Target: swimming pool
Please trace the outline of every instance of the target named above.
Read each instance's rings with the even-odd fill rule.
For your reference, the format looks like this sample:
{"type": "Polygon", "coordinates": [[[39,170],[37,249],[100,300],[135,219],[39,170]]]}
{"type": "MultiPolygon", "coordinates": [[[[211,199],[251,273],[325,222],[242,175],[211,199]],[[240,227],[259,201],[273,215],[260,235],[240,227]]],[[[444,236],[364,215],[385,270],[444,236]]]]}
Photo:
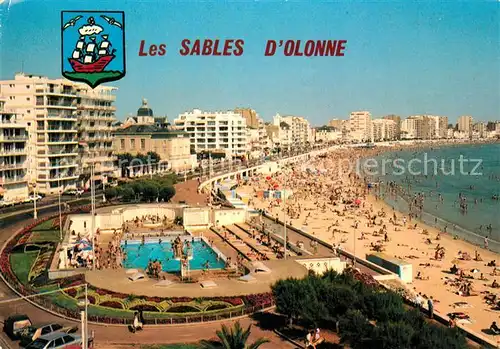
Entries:
{"type": "MultiPolygon", "coordinates": [[[[147,239],[144,245],[141,245],[140,241],[127,241],[126,246],[123,240],[121,246],[127,256],[127,258],[122,265],[126,268],[146,269],[149,261],[157,260],[161,262],[163,271],[168,272],[173,272],[180,271],[180,261],[175,259],[174,256],[171,242],[163,241],[160,244],[158,239],[147,239]]],[[[220,259],[217,254],[204,240],[197,240],[191,242],[192,248],[192,253],[193,257],[189,261],[189,266],[191,270],[200,270],[204,268],[204,264],[208,261],[209,265],[209,269],[219,269],[224,268],[225,263],[223,254],[220,259]]]]}

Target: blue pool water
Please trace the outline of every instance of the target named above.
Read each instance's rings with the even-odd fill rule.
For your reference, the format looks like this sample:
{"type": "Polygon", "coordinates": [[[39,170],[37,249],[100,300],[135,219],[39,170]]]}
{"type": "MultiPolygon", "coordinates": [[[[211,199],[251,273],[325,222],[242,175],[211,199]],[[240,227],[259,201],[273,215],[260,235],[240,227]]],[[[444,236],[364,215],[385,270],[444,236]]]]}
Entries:
{"type": "MultiPolygon", "coordinates": [[[[123,241],[121,245],[127,255],[127,259],[123,263],[125,268],[129,268],[146,269],[149,261],[152,261],[156,259],[160,261],[162,265],[162,270],[166,272],[173,272],[180,271],[180,261],[174,259],[173,251],[171,242],[163,242],[160,244],[157,239],[152,241],[151,240],[142,245],[137,241],[131,242],[129,241],[126,246],[123,241]]],[[[189,262],[189,266],[191,270],[200,270],[204,268],[204,265],[208,260],[210,269],[217,269],[224,268],[226,262],[221,258],[217,258],[217,253],[202,240],[192,242],[193,257],[189,262]]]]}

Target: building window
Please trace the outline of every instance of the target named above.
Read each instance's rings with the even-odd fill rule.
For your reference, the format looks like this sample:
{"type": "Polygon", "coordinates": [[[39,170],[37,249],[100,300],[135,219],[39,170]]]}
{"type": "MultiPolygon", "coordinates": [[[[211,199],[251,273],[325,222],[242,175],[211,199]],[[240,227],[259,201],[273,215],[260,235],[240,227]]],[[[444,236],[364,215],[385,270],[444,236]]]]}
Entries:
{"type": "Polygon", "coordinates": [[[135,139],[131,139],[130,142],[132,150],[133,149],[135,149],[135,139]]]}
{"type": "Polygon", "coordinates": [[[126,140],[122,139],[120,141],[120,148],[123,149],[125,148],[125,141],[126,140]]]}
{"type": "Polygon", "coordinates": [[[145,149],[146,145],[145,147],[145,139],[141,139],[141,149],[145,149]]]}

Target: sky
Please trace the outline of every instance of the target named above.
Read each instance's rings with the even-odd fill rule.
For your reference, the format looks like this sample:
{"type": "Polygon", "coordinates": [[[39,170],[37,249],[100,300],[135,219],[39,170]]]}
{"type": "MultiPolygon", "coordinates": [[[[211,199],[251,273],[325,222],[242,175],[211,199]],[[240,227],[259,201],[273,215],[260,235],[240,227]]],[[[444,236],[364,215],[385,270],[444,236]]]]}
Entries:
{"type": "Polygon", "coordinates": [[[453,2],[336,2],[216,1],[212,2],[143,0],[132,1],[18,0],[4,0],[0,6],[0,79],[10,79],[18,71],[57,78],[61,76],[61,10],[125,11],[126,76],[121,80],[106,84],[118,87],[116,104],[118,120],[135,113],[145,97],[157,116],[166,115],[172,120],[180,113],[196,108],[213,111],[245,107],[253,108],[267,121],[275,114],[305,116],[314,125],[322,125],[332,118],[348,118],[350,111],[369,110],[374,118],[394,113],[403,117],[421,114],[444,115],[453,123],[461,115],[471,115],[477,120],[500,120],[500,3],[495,1],[453,2]],[[347,40],[345,57],[286,57],[280,53],[270,57],[264,57],[266,40],[347,40]],[[179,51],[182,39],[241,39],[245,40],[243,56],[225,57],[181,56],[179,51]],[[146,45],[166,43],[166,56],[139,56],[140,40],[145,40],[146,45]]]}

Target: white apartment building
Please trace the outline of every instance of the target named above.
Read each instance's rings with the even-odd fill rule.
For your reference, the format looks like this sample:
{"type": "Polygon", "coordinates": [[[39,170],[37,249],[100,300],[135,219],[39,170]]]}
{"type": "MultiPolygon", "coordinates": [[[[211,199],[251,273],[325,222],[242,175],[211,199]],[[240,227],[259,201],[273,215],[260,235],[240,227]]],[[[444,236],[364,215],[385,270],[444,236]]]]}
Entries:
{"type": "Polygon", "coordinates": [[[376,119],[372,121],[372,126],[373,138],[372,136],[373,141],[385,141],[392,140],[396,139],[397,129],[397,125],[394,120],[386,119],[376,119]]]}
{"type": "Polygon", "coordinates": [[[42,76],[19,73],[11,80],[0,81],[0,93],[6,97],[6,106],[14,110],[20,119],[28,125],[29,141],[28,173],[30,181],[36,181],[39,192],[47,194],[55,194],[70,188],[74,188],[81,184],[82,180],[86,180],[86,170],[91,162],[96,164],[96,173],[101,179],[103,173],[111,164],[112,139],[110,135],[111,129],[110,125],[114,120],[114,106],[111,105],[115,98],[110,93],[115,89],[108,87],[99,87],[94,90],[81,83],[77,83],[64,79],[52,79],[42,76]],[[79,135],[83,141],[79,150],[79,135]]]}
{"type": "Polygon", "coordinates": [[[401,128],[401,135],[402,139],[421,139],[423,133],[422,128],[423,130],[423,122],[424,122],[423,118],[416,116],[412,116],[414,117],[409,117],[402,121],[401,128]]]}
{"type": "Polygon", "coordinates": [[[448,117],[442,116],[424,115],[423,117],[428,119],[431,124],[429,127],[430,130],[429,139],[440,139],[447,138],[448,136],[448,117]]]}
{"type": "Polygon", "coordinates": [[[112,105],[116,98],[114,93],[118,88],[106,86],[99,86],[94,89],[89,88],[88,85],[75,85],[77,97],[77,110],[79,149],[80,177],[85,188],[90,186],[90,171],[92,166],[94,166],[94,176],[96,181],[106,183],[110,177],[113,177],[115,168],[113,152],[113,138],[112,134],[115,128],[112,126],[116,119],[115,115],[116,107],[112,105]]]}
{"type": "Polygon", "coordinates": [[[359,142],[366,142],[371,141],[372,134],[371,115],[368,111],[357,111],[355,112],[351,112],[349,121],[350,131],[350,136],[352,140],[359,142]]]}
{"type": "Polygon", "coordinates": [[[458,124],[458,131],[467,133],[468,135],[471,131],[472,133],[473,121],[473,117],[471,116],[460,116],[458,119],[457,126],[458,124]]]}
{"type": "Polygon", "coordinates": [[[474,124],[473,129],[474,132],[477,133],[478,138],[483,138],[487,137],[487,124],[484,122],[478,122],[474,124]]]}
{"type": "MultiPolygon", "coordinates": [[[[281,116],[278,112],[273,118],[273,124],[280,127],[280,129],[283,128],[283,135],[282,144],[287,146],[290,145],[290,146],[303,147],[307,145],[312,145],[314,142],[312,131],[309,121],[302,117],[296,116],[281,116]],[[284,124],[288,125],[288,129],[284,124]]],[[[281,137],[281,130],[280,132],[280,139],[281,137]]]]}
{"type": "Polygon", "coordinates": [[[204,150],[215,151],[221,151],[225,152],[227,157],[235,155],[245,155],[247,151],[247,141],[246,120],[242,115],[234,111],[216,112],[206,112],[199,109],[194,109],[191,111],[180,114],[174,121],[174,128],[187,132],[190,136],[191,145],[197,153],[204,150]]]}
{"type": "Polygon", "coordinates": [[[447,122],[448,121],[447,117],[424,115],[418,115],[414,116],[411,116],[404,120],[403,121],[401,126],[402,138],[407,139],[431,139],[446,138],[448,137],[447,122]]]}
{"type": "Polygon", "coordinates": [[[28,136],[26,125],[17,122],[16,115],[12,112],[5,109],[5,100],[0,98],[0,203],[5,202],[15,202],[22,201],[28,197],[29,193],[27,171],[27,154],[28,150],[27,146],[28,136]]]}

